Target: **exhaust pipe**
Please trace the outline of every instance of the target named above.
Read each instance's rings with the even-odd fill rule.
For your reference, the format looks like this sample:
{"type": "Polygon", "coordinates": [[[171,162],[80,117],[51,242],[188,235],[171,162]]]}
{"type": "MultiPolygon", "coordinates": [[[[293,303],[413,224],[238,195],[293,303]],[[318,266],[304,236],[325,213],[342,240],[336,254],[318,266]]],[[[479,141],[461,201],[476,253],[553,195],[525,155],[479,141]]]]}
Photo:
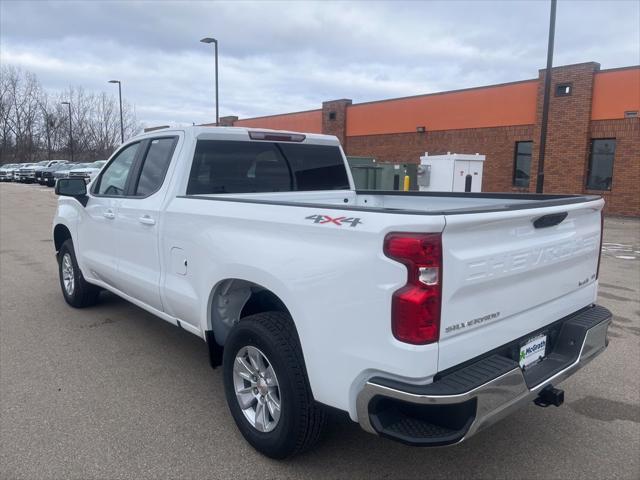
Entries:
{"type": "Polygon", "coordinates": [[[561,406],[564,402],[564,390],[555,388],[551,385],[549,385],[543,389],[538,396],[534,401],[535,404],[541,407],[548,407],[549,405],[553,405],[557,407],[561,406]]]}

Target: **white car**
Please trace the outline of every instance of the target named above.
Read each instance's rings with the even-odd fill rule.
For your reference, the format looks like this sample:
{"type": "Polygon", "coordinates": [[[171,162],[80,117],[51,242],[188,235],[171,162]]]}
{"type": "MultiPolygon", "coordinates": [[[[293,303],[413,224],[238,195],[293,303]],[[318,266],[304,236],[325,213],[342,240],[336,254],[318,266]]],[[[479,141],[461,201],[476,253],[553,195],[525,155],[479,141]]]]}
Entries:
{"type": "Polygon", "coordinates": [[[39,163],[26,163],[20,164],[18,168],[14,173],[14,180],[23,183],[33,183],[35,179],[35,168],[44,165],[44,161],[39,163]]]}
{"type": "Polygon", "coordinates": [[[5,164],[0,167],[0,181],[4,182],[7,181],[14,181],[14,173],[20,166],[20,164],[5,164]]]}
{"type": "Polygon", "coordinates": [[[31,183],[38,182],[43,169],[59,163],[65,163],[67,160],[46,160],[35,163],[28,163],[20,164],[17,173],[17,181],[24,183],[31,183]]]}
{"type": "Polygon", "coordinates": [[[102,167],[106,164],[106,160],[98,160],[98,161],[83,164],[77,168],[69,169],[68,177],[79,177],[84,179],[86,183],[90,183],[97,175],[100,171],[102,167]]]}
{"type": "Polygon", "coordinates": [[[48,160],[46,161],[42,161],[37,164],[34,170],[34,181],[42,185],[45,184],[43,176],[44,171],[51,167],[56,165],[69,163],[67,160],[48,160]]]}
{"type": "MultiPolygon", "coordinates": [[[[55,189],[60,196],[53,227],[62,295],[74,308],[93,305],[104,288],[208,342],[211,366],[222,365],[226,399],[238,428],[251,445],[269,457],[284,458],[311,447],[323,427],[326,405],[345,411],[367,431],[412,445],[435,446],[456,444],[533,400],[540,405],[561,405],[564,393],[556,385],[605,349],[611,312],[595,304],[597,298],[603,200],[595,195],[571,195],[356,191],[341,147],[334,136],[218,127],[191,127],[150,132],[128,141],[113,155],[89,189],[81,179],[60,179],[55,189]]],[[[526,451],[527,437],[515,438],[513,446],[526,451]]]]}

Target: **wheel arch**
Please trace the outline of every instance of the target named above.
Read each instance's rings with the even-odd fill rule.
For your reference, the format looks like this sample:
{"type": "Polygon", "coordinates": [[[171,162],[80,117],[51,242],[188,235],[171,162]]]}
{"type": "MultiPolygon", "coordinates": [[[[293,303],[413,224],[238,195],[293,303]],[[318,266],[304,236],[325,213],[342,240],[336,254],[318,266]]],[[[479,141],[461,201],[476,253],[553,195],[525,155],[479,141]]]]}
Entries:
{"type": "Polygon", "coordinates": [[[59,222],[54,228],[53,233],[54,244],[56,253],[59,251],[65,241],[72,238],[71,232],[69,228],[65,225],[59,222]]]}
{"type": "Polygon", "coordinates": [[[222,352],[229,332],[238,321],[247,316],[269,311],[277,311],[284,312],[292,318],[290,311],[280,297],[270,289],[257,283],[242,279],[234,278],[229,278],[219,282],[212,288],[209,298],[208,306],[207,325],[205,336],[209,350],[210,363],[213,368],[222,364],[222,352]]]}

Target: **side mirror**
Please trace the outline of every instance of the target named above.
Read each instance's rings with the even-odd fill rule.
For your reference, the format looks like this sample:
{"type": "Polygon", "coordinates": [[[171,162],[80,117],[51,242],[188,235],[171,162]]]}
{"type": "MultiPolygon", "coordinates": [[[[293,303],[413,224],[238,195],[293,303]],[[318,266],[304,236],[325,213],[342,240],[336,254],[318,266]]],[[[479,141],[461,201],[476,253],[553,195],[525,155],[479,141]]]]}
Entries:
{"type": "Polygon", "coordinates": [[[68,196],[76,198],[81,203],[85,206],[88,199],[87,196],[87,190],[85,180],[82,178],[63,178],[57,180],[55,187],[55,194],[61,196],[68,196]]]}

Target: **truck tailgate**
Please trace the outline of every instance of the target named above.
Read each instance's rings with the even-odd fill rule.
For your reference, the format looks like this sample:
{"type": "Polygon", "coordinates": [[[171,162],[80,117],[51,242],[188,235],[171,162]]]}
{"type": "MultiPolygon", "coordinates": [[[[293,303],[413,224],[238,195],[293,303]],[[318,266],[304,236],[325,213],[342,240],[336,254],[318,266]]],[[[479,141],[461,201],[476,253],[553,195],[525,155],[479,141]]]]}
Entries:
{"type": "Polygon", "coordinates": [[[597,274],[600,238],[602,199],[579,204],[498,212],[447,215],[443,238],[443,280],[439,359],[438,367],[441,371],[468,360],[543,327],[594,302],[597,291],[597,274]],[[566,214],[560,223],[554,224],[566,214]]]}

